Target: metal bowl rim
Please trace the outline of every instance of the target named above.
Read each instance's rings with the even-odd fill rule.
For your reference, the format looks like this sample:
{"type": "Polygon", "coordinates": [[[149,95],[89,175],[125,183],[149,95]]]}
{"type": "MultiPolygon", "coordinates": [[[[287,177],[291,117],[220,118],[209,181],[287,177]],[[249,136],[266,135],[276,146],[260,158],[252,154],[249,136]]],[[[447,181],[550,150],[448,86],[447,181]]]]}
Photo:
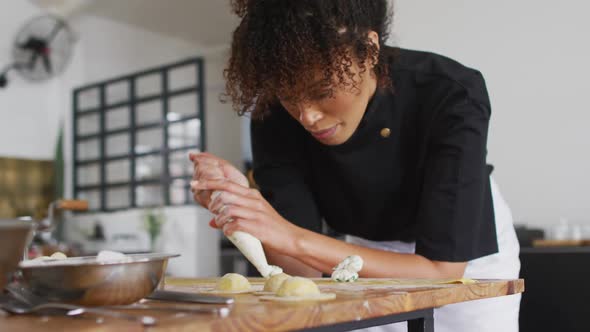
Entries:
{"type": "Polygon", "coordinates": [[[126,254],[126,256],[132,259],[127,261],[115,260],[111,261],[99,262],[95,261],[97,256],[90,256],[72,257],[68,259],[68,263],[64,262],[64,260],[54,260],[40,264],[28,265],[22,261],[19,264],[19,268],[23,270],[27,270],[43,268],[68,267],[91,266],[106,266],[125,265],[137,263],[166,260],[170,258],[179,257],[181,254],[155,253],[144,253],[142,254],[126,254]],[[73,260],[80,260],[77,262],[73,263],[73,260]]]}
{"type": "Polygon", "coordinates": [[[33,222],[31,221],[12,219],[0,219],[0,229],[7,228],[32,228],[33,226],[33,222]]]}

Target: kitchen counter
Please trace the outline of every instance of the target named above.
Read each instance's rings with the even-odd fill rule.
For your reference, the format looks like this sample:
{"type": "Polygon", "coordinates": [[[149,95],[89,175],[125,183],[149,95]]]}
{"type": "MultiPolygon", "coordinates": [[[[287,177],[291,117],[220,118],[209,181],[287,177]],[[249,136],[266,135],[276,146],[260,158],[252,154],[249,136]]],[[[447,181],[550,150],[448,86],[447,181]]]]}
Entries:
{"type": "MultiPolygon", "coordinates": [[[[210,314],[193,314],[164,311],[136,311],[139,313],[152,315],[158,318],[158,325],[145,328],[136,323],[115,319],[86,315],[79,317],[49,316],[8,316],[0,317],[0,331],[117,331],[279,331],[309,329],[330,331],[347,330],[391,323],[398,321],[410,320],[413,331],[432,331],[432,308],[454,303],[520,293],[524,291],[524,280],[479,280],[472,284],[451,283],[447,280],[360,279],[355,283],[335,283],[327,279],[315,279],[322,291],[336,293],[337,297],[333,300],[318,302],[307,302],[291,303],[263,301],[255,294],[234,294],[235,302],[231,307],[231,313],[226,317],[221,317],[210,314]]],[[[218,279],[189,279],[167,278],[165,288],[169,290],[200,292],[210,289],[218,279]]],[[[264,281],[258,277],[249,279],[255,288],[261,289],[264,281]]],[[[208,306],[203,304],[189,304],[193,306],[208,306]]]]}

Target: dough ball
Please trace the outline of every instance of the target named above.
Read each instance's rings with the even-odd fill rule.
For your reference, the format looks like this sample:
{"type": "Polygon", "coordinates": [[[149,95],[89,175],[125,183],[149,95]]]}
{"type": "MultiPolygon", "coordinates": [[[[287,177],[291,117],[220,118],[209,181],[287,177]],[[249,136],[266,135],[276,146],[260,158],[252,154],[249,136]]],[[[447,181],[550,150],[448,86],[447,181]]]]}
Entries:
{"type": "Polygon", "coordinates": [[[283,281],[276,294],[280,297],[299,297],[316,296],[321,295],[318,286],[311,280],[307,278],[299,277],[290,277],[283,281]]]}
{"type": "Polygon", "coordinates": [[[216,291],[230,292],[234,292],[245,291],[250,290],[251,286],[248,280],[243,276],[239,274],[235,273],[227,273],[218,281],[215,287],[216,291]]]}
{"type": "Polygon", "coordinates": [[[67,257],[64,253],[60,252],[56,252],[54,253],[49,257],[52,259],[67,259],[67,257]]]}
{"type": "Polygon", "coordinates": [[[277,292],[284,281],[290,277],[289,275],[284,273],[282,273],[274,275],[267,280],[264,285],[263,291],[268,292],[277,293],[277,292]]]}

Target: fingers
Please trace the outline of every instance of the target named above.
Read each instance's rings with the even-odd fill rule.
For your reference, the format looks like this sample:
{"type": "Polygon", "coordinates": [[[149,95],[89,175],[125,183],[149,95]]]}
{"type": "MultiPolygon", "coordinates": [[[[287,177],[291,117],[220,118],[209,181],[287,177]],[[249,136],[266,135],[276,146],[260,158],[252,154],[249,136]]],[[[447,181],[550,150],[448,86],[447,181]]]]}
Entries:
{"type": "Polygon", "coordinates": [[[193,162],[194,166],[193,181],[191,181],[191,190],[194,194],[193,199],[203,206],[208,208],[212,212],[218,215],[208,223],[211,227],[219,228],[233,220],[245,220],[254,217],[263,206],[263,202],[256,199],[263,197],[256,191],[249,188],[249,183],[246,177],[236,168],[229,162],[209,153],[203,152],[199,153],[189,153],[189,159],[193,162]]]}
{"type": "MultiPolygon", "coordinates": [[[[193,180],[220,178],[224,178],[223,170],[219,166],[219,161],[212,155],[205,153],[189,153],[189,158],[194,164],[193,180]]],[[[198,190],[191,188],[194,200],[206,208],[210,204],[211,200],[210,198],[211,192],[210,190],[198,190]]]]}
{"type": "Polygon", "coordinates": [[[224,224],[240,219],[258,220],[260,217],[260,213],[249,208],[232,205],[233,206],[225,205],[220,211],[215,218],[215,222],[218,227],[223,227],[224,224]]]}
{"type": "Polygon", "coordinates": [[[198,158],[203,156],[207,156],[209,155],[214,156],[209,153],[205,152],[189,152],[189,158],[192,162],[193,161],[198,158]]]}
{"type": "Polygon", "coordinates": [[[205,178],[223,178],[224,174],[222,169],[219,164],[216,160],[205,159],[200,161],[196,159],[193,160],[194,165],[193,170],[193,179],[197,180],[205,178]]]}
{"type": "Polygon", "coordinates": [[[193,176],[194,180],[209,179],[220,179],[224,178],[224,175],[222,169],[218,167],[206,167],[198,166],[197,168],[196,166],[193,176]]]}
{"type": "Polygon", "coordinates": [[[257,198],[254,198],[247,196],[238,195],[233,193],[216,191],[211,197],[211,201],[207,207],[212,213],[219,213],[219,212],[223,206],[235,205],[249,208],[255,211],[262,211],[265,205],[263,201],[257,198]],[[217,195],[215,194],[220,193],[217,195]]]}
{"type": "Polygon", "coordinates": [[[254,226],[255,228],[255,224],[252,220],[242,219],[237,219],[233,222],[229,222],[224,224],[221,228],[225,236],[230,236],[236,231],[242,231],[248,233],[253,233],[250,231],[254,226]]]}
{"type": "Polygon", "coordinates": [[[202,190],[196,191],[191,189],[192,193],[193,191],[193,196],[194,200],[202,206],[206,208],[210,204],[211,200],[210,198],[211,194],[211,191],[207,190],[202,190]]]}
{"type": "Polygon", "coordinates": [[[244,186],[249,186],[248,180],[240,170],[227,161],[209,153],[204,152],[196,154],[194,153],[189,153],[189,157],[194,165],[194,174],[193,179],[195,180],[215,178],[226,178],[232,180],[232,181],[244,186]]]}
{"type": "Polygon", "coordinates": [[[205,152],[201,152],[199,153],[189,153],[189,159],[194,163],[212,163],[216,162],[218,164],[226,163],[226,161],[212,154],[205,152]]]}
{"type": "Polygon", "coordinates": [[[238,230],[239,226],[238,227],[238,222],[242,222],[242,220],[240,220],[233,223],[227,223],[221,228],[225,236],[231,236],[234,232],[238,230]]]}
{"type": "Polygon", "coordinates": [[[246,187],[250,187],[250,184],[247,177],[246,177],[244,173],[243,173],[232,165],[228,163],[224,164],[222,164],[221,168],[225,178],[229,179],[234,182],[246,187]]]}
{"type": "Polygon", "coordinates": [[[203,179],[195,181],[191,181],[191,188],[195,190],[213,190],[225,191],[239,195],[249,197],[256,198],[260,198],[261,196],[257,190],[246,187],[224,179],[203,179]]]}
{"type": "Polygon", "coordinates": [[[209,173],[213,171],[220,173],[215,177],[223,177],[223,171],[221,165],[218,160],[210,159],[196,159],[193,161],[194,165],[194,170],[195,174],[202,173],[209,173]]]}
{"type": "MultiPolygon", "coordinates": [[[[194,170],[201,172],[200,169],[203,169],[203,172],[210,171],[210,169],[214,169],[220,174],[216,174],[213,178],[222,177],[229,178],[245,177],[235,166],[228,162],[224,160],[211,155],[203,153],[203,154],[196,155],[191,159],[194,164],[194,170]]],[[[209,175],[208,178],[212,178],[209,175]]]]}
{"type": "Polygon", "coordinates": [[[221,162],[220,161],[216,159],[204,158],[195,158],[193,161],[194,167],[203,166],[219,167],[221,166],[221,162]]]}

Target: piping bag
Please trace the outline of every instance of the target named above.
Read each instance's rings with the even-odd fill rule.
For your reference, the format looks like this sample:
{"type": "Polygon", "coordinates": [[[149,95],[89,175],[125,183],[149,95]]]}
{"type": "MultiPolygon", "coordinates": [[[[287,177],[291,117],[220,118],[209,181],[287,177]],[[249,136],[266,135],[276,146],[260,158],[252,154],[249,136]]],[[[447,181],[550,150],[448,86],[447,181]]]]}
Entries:
{"type": "MultiPolygon", "coordinates": [[[[280,267],[268,264],[261,241],[250,234],[242,231],[237,231],[227,237],[259,272],[264,278],[269,278],[274,275],[282,273],[283,271],[280,267]]],[[[222,192],[218,191],[214,191],[211,196],[211,202],[222,192]]]]}

